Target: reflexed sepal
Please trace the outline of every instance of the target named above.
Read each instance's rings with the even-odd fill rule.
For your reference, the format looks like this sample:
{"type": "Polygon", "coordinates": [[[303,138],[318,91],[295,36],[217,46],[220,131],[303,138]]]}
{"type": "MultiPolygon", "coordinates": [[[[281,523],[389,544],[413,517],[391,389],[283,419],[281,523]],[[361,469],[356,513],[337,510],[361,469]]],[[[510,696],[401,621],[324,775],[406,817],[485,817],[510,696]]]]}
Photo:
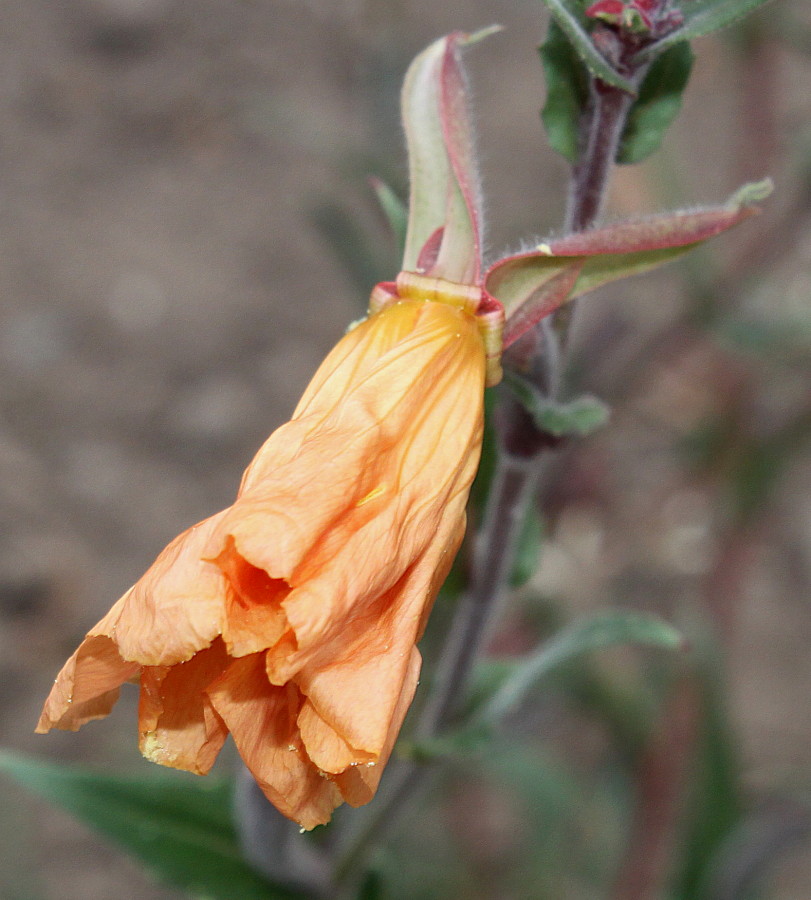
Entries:
{"type": "Polygon", "coordinates": [[[530,250],[500,259],[487,270],[484,279],[484,288],[504,305],[507,316],[503,347],[508,348],[539,321],[569,301],[613,281],[651,270],[684,254],[695,247],[759,212],[753,204],[765,198],[771,190],[771,181],[767,180],[743,186],[722,206],[683,212],[666,213],[573,234],[540,243],[530,250]]]}

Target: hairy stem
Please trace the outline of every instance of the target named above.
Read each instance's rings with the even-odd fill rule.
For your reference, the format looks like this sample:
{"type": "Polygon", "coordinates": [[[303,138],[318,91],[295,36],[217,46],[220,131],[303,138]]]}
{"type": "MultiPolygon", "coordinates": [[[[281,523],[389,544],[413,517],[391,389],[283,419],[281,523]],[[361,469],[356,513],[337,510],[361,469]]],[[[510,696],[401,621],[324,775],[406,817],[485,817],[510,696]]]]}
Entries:
{"type": "Polygon", "coordinates": [[[566,230],[575,232],[589,229],[595,224],[601,213],[607,192],[608,184],[628,114],[634,99],[632,95],[599,81],[595,80],[592,87],[590,105],[583,129],[583,154],[573,168],[570,184],[565,223],[566,230]]]}
{"type": "MultiPolygon", "coordinates": [[[[599,219],[607,196],[609,182],[629,112],[635,98],[628,93],[595,79],[592,83],[589,108],[581,126],[582,155],[574,166],[570,180],[564,227],[567,232],[585,231],[593,227],[599,219]]],[[[567,345],[577,303],[573,300],[553,314],[551,332],[564,350],[567,345]]],[[[632,74],[630,80],[636,85],[641,84],[648,67],[644,66],[632,74]]]]}

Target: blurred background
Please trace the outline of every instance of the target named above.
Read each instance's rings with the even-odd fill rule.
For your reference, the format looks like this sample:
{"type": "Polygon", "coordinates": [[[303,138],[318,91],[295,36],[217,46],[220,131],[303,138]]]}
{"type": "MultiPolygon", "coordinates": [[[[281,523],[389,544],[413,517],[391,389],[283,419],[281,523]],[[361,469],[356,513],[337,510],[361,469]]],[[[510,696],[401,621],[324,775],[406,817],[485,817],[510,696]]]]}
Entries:
{"type": "MultiPolygon", "coordinates": [[[[537,52],[547,21],[540,0],[62,0],[8,0],[0,13],[0,730],[5,748],[122,771],[140,771],[132,689],[110,718],[78,733],[37,737],[32,732],[53,677],[84,634],[178,532],[232,501],[243,468],[268,433],[286,418],[320,359],[362,310],[374,282],[397,274],[397,253],[366,177],[376,174],[405,195],[406,163],[398,117],[398,90],[406,65],[428,42],[449,31],[501,23],[506,30],[475,48],[468,60],[485,186],[487,245],[493,254],[554,232],[563,218],[567,165],[548,148],[539,119],[545,91],[537,52]]],[[[746,851],[766,868],[764,897],[805,900],[811,892],[811,859],[806,802],[811,798],[811,457],[811,20],[804,0],[778,0],[734,30],[696,42],[697,62],[681,116],[649,162],[616,172],[609,217],[723,201],[741,182],[772,175],[778,188],[762,214],[678,265],[586,299],[580,306],[572,380],[613,406],[608,428],[559,454],[544,483],[545,545],[539,569],[521,591],[495,648],[514,653],[571,617],[617,605],[659,612],[711,645],[718,705],[737,775],[733,792],[772,843],[746,851]]],[[[621,835],[652,833],[641,794],[604,776],[617,749],[610,736],[621,718],[595,714],[595,696],[564,682],[518,724],[523,736],[564,773],[528,814],[511,794],[468,772],[447,786],[440,818],[471,885],[447,896],[597,898],[592,874],[630,866],[621,835]],[[504,872],[553,848],[557,872],[546,893],[522,893],[504,872]],[[544,802],[567,815],[552,842],[544,802]],[[515,838],[534,815],[544,839],[515,838]]],[[[134,900],[166,900],[179,894],[155,886],[134,863],[64,815],[4,782],[0,807],[0,896],[6,900],[90,900],[125,893],[134,900]]],[[[679,752],[695,738],[696,717],[671,671],[666,701],[650,713],[658,736],[641,756],[672,787],[688,765],[679,752]]],[[[617,696],[642,693],[657,664],[638,653],[609,653],[595,661],[595,676],[617,696]]],[[[656,808],[667,811],[679,798],[667,795],[656,808]]]]}

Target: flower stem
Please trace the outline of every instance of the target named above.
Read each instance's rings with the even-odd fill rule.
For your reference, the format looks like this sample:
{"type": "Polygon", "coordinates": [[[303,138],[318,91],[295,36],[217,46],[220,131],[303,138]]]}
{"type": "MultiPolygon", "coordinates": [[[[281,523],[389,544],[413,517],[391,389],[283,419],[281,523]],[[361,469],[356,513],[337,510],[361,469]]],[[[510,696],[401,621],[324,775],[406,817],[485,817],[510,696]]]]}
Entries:
{"type": "Polygon", "coordinates": [[[629,110],[635,98],[626,92],[595,79],[592,84],[590,104],[582,129],[583,153],[578,162],[574,165],[570,182],[565,224],[566,231],[578,232],[591,228],[599,218],[606,196],[609,181],[629,110]]]}
{"type": "MultiPolygon", "coordinates": [[[[581,138],[582,154],[573,167],[570,182],[564,226],[565,232],[580,232],[592,228],[599,220],[608,192],[610,178],[620,145],[627,118],[635,98],[626,92],[598,80],[592,79],[589,105],[581,125],[581,138]]],[[[562,350],[566,348],[577,304],[573,301],[559,309],[553,316],[551,332],[556,336],[562,350]]],[[[636,85],[641,83],[649,66],[645,65],[630,75],[631,82],[636,85]]]]}

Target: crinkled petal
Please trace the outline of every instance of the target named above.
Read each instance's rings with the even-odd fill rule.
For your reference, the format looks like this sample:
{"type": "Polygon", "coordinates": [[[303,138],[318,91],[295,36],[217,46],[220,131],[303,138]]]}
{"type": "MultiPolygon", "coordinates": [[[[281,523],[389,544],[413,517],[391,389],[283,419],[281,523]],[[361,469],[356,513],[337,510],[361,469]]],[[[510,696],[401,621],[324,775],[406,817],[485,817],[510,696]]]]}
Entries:
{"type": "Polygon", "coordinates": [[[285,815],[309,829],[329,821],[332,812],[341,801],[340,793],[334,784],[312,764],[301,742],[296,721],[302,704],[301,694],[292,683],[283,687],[272,686],[267,680],[263,653],[258,653],[235,660],[226,671],[207,691],[215,708],[230,730],[242,758],[268,799],[285,815]]]}
{"type": "Polygon", "coordinates": [[[339,789],[344,800],[352,806],[357,807],[369,802],[374,796],[379,784],[383,770],[389,759],[401,727],[412,701],[418,682],[421,663],[421,658],[418,650],[413,648],[409,659],[409,663],[401,694],[392,715],[386,740],[376,762],[352,766],[343,772],[334,776],[334,780],[339,789]]]}
{"type": "Polygon", "coordinates": [[[344,339],[379,348],[390,328],[396,337],[380,357],[370,352],[358,362],[354,356],[341,357],[330,369],[330,380],[314,379],[320,390],[307,392],[297,413],[300,417],[274,434],[246,473],[240,497],[221,520],[214,538],[219,549],[230,541],[243,561],[290,585],[290,594],[281,601],[300,653],[280,662],[284,669],[271,678],[276,683],[290,677],[306,662],[308,653],[344,629],[347,619],[367,615],[367,607],[392,588],[434,539],[446,506],[459,497],[463,506],[477,466],[481,440],[484,355],[476,324],[468,314],[441,304],[409,302],[367,321],[344,339]],[[282,433],[293,437],[294,452],[278,446],[282,433]]]}
{"type": "Polygon", "coordinates": [[[281,604],[290,591],[289,585],[282,579],[271,578],[265,571],[246,562],[236,550],[233,538],[228,536],[224,548],[214,561],[228,580],[230,589],[227,593],[222,635],[230,656],[237,657],[247,655],[274,646],[290,627],[281,604]]]}
{"type": "Polygon", "coordinates": [[[363,763],[375,763],[379,755],[355,748],[322,717],[312,703],[306,699],[298,716],[297,723],[301,739],[311,760],[320,770],[332,775],[341,773],[350,767],[363,763]]]}
{"type": "Polygon", "coordinates": [[[188,661],[169,667],[145,667],[142,672],[139,712],[140,749],[144,756],[153,762],[203,775],[210,770],[227,736],[228,728],[214,709],[205,690],[227,667],[229,659],[222,641],[217,639],[210,647],[199,652],[188,661]]]}
{"type": "Polygon", "coordinates": [[[464,532],[464,512],[460,496],[444,509],[433,543],[388,594],[382,595],[370,609],[367,617],[357,617],[347,622],[342,632],[324,646],[295,678],[307,698],[304,710],[308,716],[300,720],[302,738],[313,761],[322,769],[335,772],[341,755],[331,759],[323,752],[334,745],[321,741],[323,730],[311,727],[315,720],[308,707],[355,752],[354,762],[379,761],[389,737],[390,725],[413,664],[412,650],[420,637],[437,592],[447,574],[464,532]]]}
{"type": "Polygon", "coordinates": [[[122,660],[111,638],[101,635],[91,635],[86,638],[61,670],[45,703],[36,731],[44,734],[54,727],[74,731],[87,722],[107,716],[118,698],[120,686],[136,676],[140,670],[139,664],[122,660]]]}
{"type": "Polygon", "coordinates": [[[143,576],[121,599],[91,633],[107,634],[114,640],[123,658],[150,666],[173,665],[190,659],[196,652],[208,646],[222,631],[227,583],[220,569],[213,563],[205,560],[205,548],[215,527],[222,516],[222,512],[187,530],[169,544],[143,576]]]}
{"type": "Polygon", "coordinates": [[[187,531],[169,545],[143,577],[98,624],[63,670],[43,713],[41,731],[55,725],[72,728],[110,711],[121,682],[141,673],[140,731],[143,755],[157,762],[201,773],[208,771],[230,730],[241,755],[268,798],[284,814],[307,828],[326,822],[342,798],[357,806],[372,798],[416,688],[421,658],[415,645],[464,532],[466,498],[478,463],[482,435],[485,352],[475,319],[465,311],[436,302],[409,299],[372,316],[343,339],[316,374],[290,421],[271,435],[247,469],[235,504],[187,531]]]}

